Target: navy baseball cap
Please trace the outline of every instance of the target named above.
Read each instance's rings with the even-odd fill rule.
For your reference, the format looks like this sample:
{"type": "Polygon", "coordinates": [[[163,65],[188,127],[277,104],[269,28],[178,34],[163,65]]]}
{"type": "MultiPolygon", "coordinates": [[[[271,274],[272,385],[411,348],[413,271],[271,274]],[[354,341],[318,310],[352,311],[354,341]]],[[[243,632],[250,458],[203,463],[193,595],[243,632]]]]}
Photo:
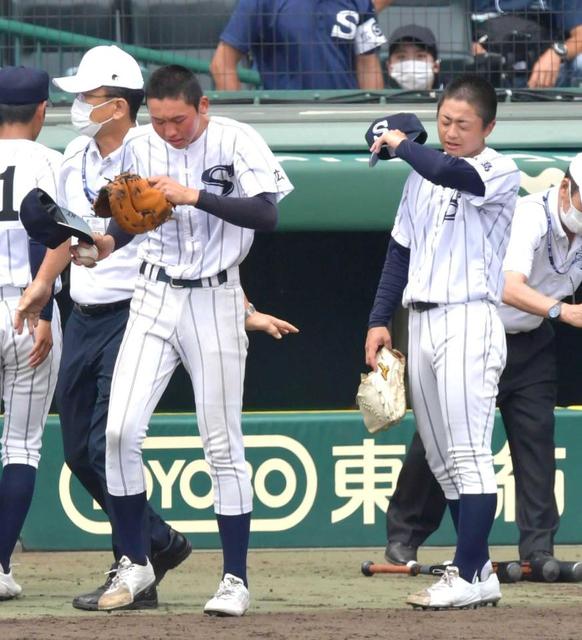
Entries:
{"type": "Polygon", "coordinates": [[[400,44],[411,43],[423,48],[431,54],[436,61],[438,54],[436,40],[434,33],[429,28],[413,24],[404,25],[394,30],[390,36],[389,41],[389,55],[391,55],[400,44]]]}
{"type": "Polygon", "coordinates": [[[52,198],[43,190],[39,188],[34,188],[23,198],[20,209],[20,219],[29,236],[34,240],[45,246],[55,249],[72,235],[89,244],[94,244],[90,228],[86,222],[78,215],[56,204],[52,198]]]}
{"type": "Polygon", "coordinates": [[[49,76],[45,71],[37,69],[21,66],[17,67],[11,66],[0,68],[0,104],[9,105],[14,105],[37,104],[47,100],[49,95],[49,76]]]}
{"type": "MultiPolygon", "coordinates": [[[[368,147],[371,147],[374,141],[386,130],[399,130],[406,134],[409,139],[423,145],[427,139],[427,133],[421,122],[415,114],[409,113],[397,113],[392,115],[387,116],[374,120],[366,132],[365,137],[368,147]]],[[[392,156],[386,146],[383,146],[378,154],[372,153],[369,160],[369,166],[374,167],[378,159],[385,160],[389,160],[392,156]]]]}

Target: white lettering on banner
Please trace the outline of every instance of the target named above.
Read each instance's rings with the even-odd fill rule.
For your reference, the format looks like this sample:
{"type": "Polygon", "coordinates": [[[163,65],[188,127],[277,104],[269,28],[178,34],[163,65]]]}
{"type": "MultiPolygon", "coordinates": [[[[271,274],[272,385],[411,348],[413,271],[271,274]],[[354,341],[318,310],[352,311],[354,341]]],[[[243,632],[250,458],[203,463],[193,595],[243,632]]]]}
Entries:
{"type": "MultiPolygon", "coordinates": [[[[245,448],[283,449],[294,456],[293,464],[279,457],[271,457],[253,467],[247,463],[254,487],[255,498],[271,509],[280,509],[294,500],[299,503],[291,513],[283,515],[276,514],[269,518],[253,517],[251,521],[251,531],[284,531],[296,526],[307,516],[315,501],[318,485],[317,471],[311,456],[305,447],[295,439],[281,435],[252,435],[244,437],[245,448]],[[274,493],[267,488],[268,478],[272,473],[283,479],[284,485],[280,493],[274,493]],[[306,481],[301,483],[304,493],[298,496],[298,475],[301,471],[306,481]]],[[[207,509],[213,505],[213,497],[208,466],[204,459],[193,460],[188,463],[183,459],[175,459],[166,471],[159,460],[147,459],[144,468],[148,497],[150,497],[155,483],[160,487],[162,509],[172,509],[175,489],[179,490],[180,497],[190,508],[198,510],[207,509]],[[204,473],[211,488],[203,495],[195,494],[192,487],[194,475],[204,473]]],[[[71,490],[72,474],[67,466],[63,464],[59,479],[59,495],[64,511],[74,525],[89,533],[100,535],[111,534],[110,523],[92,519],[83,514],[74,502],[71,490]]],[[[183,452],[194,449],[202,451],[202,442],[199,436],[154,436],[145,439],[143,450],[174,450],[183,452]]],[[[169,524],[185,533],[217,532],[216,520],[212,517],[204,519],[170,520],[169,524]]]]}
{"type": "MultiPolygon", "coordinates": [[[[516,522],[516,502],[515,483],[509,447],[507,441],[502,449],[494,456],[494,466],[502,468],[496,472],[496,477],[498,489],[497,494],[497,506],[495,518],[497,518],[503,513],[503,520],[506,522],[516,522]]],[[[565,479],[564,472],[558,469],[556,471],[554,489],[558,511],[561,516],[564,512],[565,500],[565,479]]],[[[566,449],[562,447],[555,447],[555,459],[566,459],[566,449]]]]}
{"type": "Polygon", "coordinates": [[[388,504],[388,500],[393,494],[403,461],[394,456],[404,456],[406,449],[404,445],[379,445],[372,439],[363,439],[362,445],[346,446],[335,446],[332,450],[333,455],[342,458],[335,463],[335,494],[341,498],[349,498],[346,503],[331,513],[331,522],[336,523],[347,518],[362,506],[363,509],[363,524],[375,524],[376,506],[385,514],[388,504]]]}

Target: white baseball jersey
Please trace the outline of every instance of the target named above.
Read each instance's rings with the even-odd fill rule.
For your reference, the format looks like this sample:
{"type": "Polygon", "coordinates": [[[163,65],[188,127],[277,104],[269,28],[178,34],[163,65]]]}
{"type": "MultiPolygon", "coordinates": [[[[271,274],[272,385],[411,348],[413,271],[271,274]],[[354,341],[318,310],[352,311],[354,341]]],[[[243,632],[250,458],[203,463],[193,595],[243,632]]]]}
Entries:
{"type": "MultiPolygon", "coordinates": [[[[582,237],[576,235],[571,245],[561,223],[558,208],[558,186],[549,190],[529,195],[518,200],[512,224],[510,238],[503,266],[504,271],[518,272],[526,276],[528,285],[540,293],[559,299],[573,294],[582,282],[582,237]]],[[[508,333],[527,332],[537,328],[543,321],[543,317],[526,312],[502,303],[499,309],[500,316],[508,333]]]]}
{"type": "Polygon", "coordinates": [[[44,190],[56,200],[58,170],[62,160],[61,154],[33,141],[21,139],[0,139],[0,178],[2,182],[2,204],[0,212],[0,341],[2,352],[0,383],[5,412],[2,442],[2,464],[25,464],[37,467],[40,456],[42,434],[54,390],[61,350],[60,320],[57,305],[53,305],[52,335],[53,347],[46,359],[34,370],[28,364],[28,358],[34,343],[32,337],[25,331],[19,337],[12,328],[14,315],[21,293],[31,280],[29,261],[28,236],[19,219],[19,211],[23,197],[35,186],[44,190]]]}
{"type": "Polygon", "coordinates": [[[477,170],[486,187],[486,194],[482,197],[436,185],[423,178],[416,171],[412,171],[406,183],[391,237],[404,246],[410,248],[410,263],[408,283],[402,301],[406,307],[411,301],[443,303],[458,303],[486,299],[496,304],[501,300],[503,282],[502,263],[509,235],[509,231],[519,185],[520,174],[512,159],[486,147],[477,157],[464,159],[477,170]]]}
{"type": "Polygon", "coordinates": [[[409,313],[409,374],[411,397],[418,430],[424,444],[429,465],[448,499],[458,499],[461,494],[489,494],[497,492],[491,445],[497,385],[506,360],[505,334],[496,307],[501,298],[503,283],[502,263],[519,186],[519,172],[513,160],[486,147],[477,157],[464,159],[475,168],[485,185],[485,195],[478,196],[433,184],[413,171],[407,180],[392,235],[396,241],[411,249],[408,284],[403,296],[404,304],[412,307],[409,313]],[[414,307],[415,302],[435,303],[434,308],[414,307]]]}
{"type": "MultiPolygon", "coordinates": [[[[202,136],[184,149],[175,149],[161,139],[151,126],[147,127],[126,144],[122,165],[124,171],[131,171],[143,176],[168,175],[184,185],[219,195],[238,197],[251,197],[263,192],[276,194],[278,201],[293,189],[285,173],[260,135],[251,127],[228,118],[212,117],[202,136]]],[[[175,278],[195,279],[212,276],[231,267],[238,266],[247,255],[254,237],[254,231],[231,224],[192,206],[179,206],[174,208],[172,219],[148,234],[138,251],[138,256],[147,262],[165,267],[168,274],[175,278]]]]}
{"type": "MultiPolygon", "coordinates": [[[[106,470],[108,490],[113,495],[132,495],[146,491],[140,450],[150,417],[180,360],[191,376],[195,396],[198,425],[213,484],[215,512],[226,515],[249,513],[252,508],[252,490],[244,455],[241,421],[244,372],[248,341],[244,328],[244,295],[239,281],[238,266],[247,254],[253,239],[253,231],[226,222],[191,205],[174,208],[173,218],[149,233],[139,248],[139,255],[148,265],[138,279],[127,326],[114,371],[107,428],[106,470]],[[198,287],[177,287],[157,278],[162,269],[170,277],[197,281],[198,287]],[[217,275],[226,271],[227,280],[220,283],[217,275]]],[[[263,192],[276,194],[278,200],[291,191],[292,185],[262,138],[251,127],[226,118],[211,118],[201,137],[184,149],[175,149],[166,144],[150,126],[124,145],[123,169],[133,171],[143,176],[168,175],[182,184],[229,197],[251,197],[263,192]]]]}
{"type": "MultiPolygon", "coordinates": [[[[105,233],[111,218],[101,218],[94,215],[92,204],[100,188],[120,173],[122,146],[103,158],[95,140],[86,136],[80,136],[72,141],[65,150],[64,159],[59,178],[59,203],[83,218],[94,232],[105,233]]],[[[127,245],[90,269],[71,263],[70,282],[70,293],[72,300],[80,304],[104,304],[132,298],[138,267],[137,248],[144,236],[139,235],[127,245]]],[[[125,142],[138,133],[138,128],[134,127],[125,135],[125,142]]]]}
{"type": "Polygon", "coordinates": [[[56,198],[58,170],[62,161],[62,155],[38,143],[22,139],[1,139],[0,144],[0,177],[2,188],[2,205],[0,211],[0,285],[11,285],[17,287],[26,287],[30,281],[30,272],[28,254],[28,236],[19,220],[19,211],[22,200],[30,190],[36,187],[43,189],[54,199],[56,198]]]}

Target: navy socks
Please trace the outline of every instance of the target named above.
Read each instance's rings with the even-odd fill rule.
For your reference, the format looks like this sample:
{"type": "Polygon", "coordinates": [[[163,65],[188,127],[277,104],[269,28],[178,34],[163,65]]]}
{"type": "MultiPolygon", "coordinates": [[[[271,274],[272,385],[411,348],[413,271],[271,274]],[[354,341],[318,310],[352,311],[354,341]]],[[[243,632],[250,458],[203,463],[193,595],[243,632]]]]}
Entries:
{"type": "Polygon", "coordinates": [[[139,494],[127,496],[109,496],[114,515],[119,543],[119,550],[121,554],[127,556],[133,563],[145,566],[147,562],[147,558],[150,554],[149,541],[144,534],[146,530],[147,497],[145,492],[139,494]]]}
{"type": "Polygon", "coordinates": [[[9,464],[4,467],[0,481],[0,570],[7,574],[10,570],[10,559],[23,525],[33,497],[36,473],[36,467],[24,464],[9,464]]]}
{"type": "Polygon", "coordinates": [[[494,519],[497,500],[497,493],[493,494],[461,494],[459,502],[458,535],[456,551],[453,564],[459,568],[460,577],[471,583],[476,575],[480,575],[481,570],[489,560],[488,539],[494,519]]]}
{"type": "Polygon", "coordinates": [[[451,517],[456,533],[458,534],[459,522],[459,506],[460,500],[458,499],[454,500],[450,499],[446,499],[448,504],[451,517]]]}
{"type": "Polygon", "coordinates": [[[245,586],[248,586],[246,565],[249,540],[251,513],[231,516],[216,514],[223,553],[223,575],[229,573],[243,580],[245,586]]]}

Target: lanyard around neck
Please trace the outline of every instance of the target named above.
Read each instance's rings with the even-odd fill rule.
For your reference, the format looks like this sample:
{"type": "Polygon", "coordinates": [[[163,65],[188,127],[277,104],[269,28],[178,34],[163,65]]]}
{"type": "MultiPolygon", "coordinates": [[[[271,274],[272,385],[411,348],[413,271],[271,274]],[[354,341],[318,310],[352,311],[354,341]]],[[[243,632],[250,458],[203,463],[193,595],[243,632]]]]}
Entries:
{"type": "Polygon", "coordinates": [[[97,193],[89,189],[87,181],[86,169],[87,161],[87,156],[91,142],[89,142],[85,148],[82,158],[81,172],[81,176],[83,189],[84,194],[90,205],[93,206],[94,201],[97,195],[97,193]]]}
{"type": "MultiPolygon", "coordinates": [[[[553,234],[553,230],[551,216],[549,209],[548,200],[548,193],[547,191],[543,198],[543,204],[548,226],[547,239],[548,254],[549,262],[556,274],[561,275],[566,275],[574,262],[575,258],[573,259],[564,271],[560,271],[557,267],[554,260],[553,253],[551,245],[551,241],[553,234]]],[[[564,266],[562,264],[562,269],[564,266]]]]}

